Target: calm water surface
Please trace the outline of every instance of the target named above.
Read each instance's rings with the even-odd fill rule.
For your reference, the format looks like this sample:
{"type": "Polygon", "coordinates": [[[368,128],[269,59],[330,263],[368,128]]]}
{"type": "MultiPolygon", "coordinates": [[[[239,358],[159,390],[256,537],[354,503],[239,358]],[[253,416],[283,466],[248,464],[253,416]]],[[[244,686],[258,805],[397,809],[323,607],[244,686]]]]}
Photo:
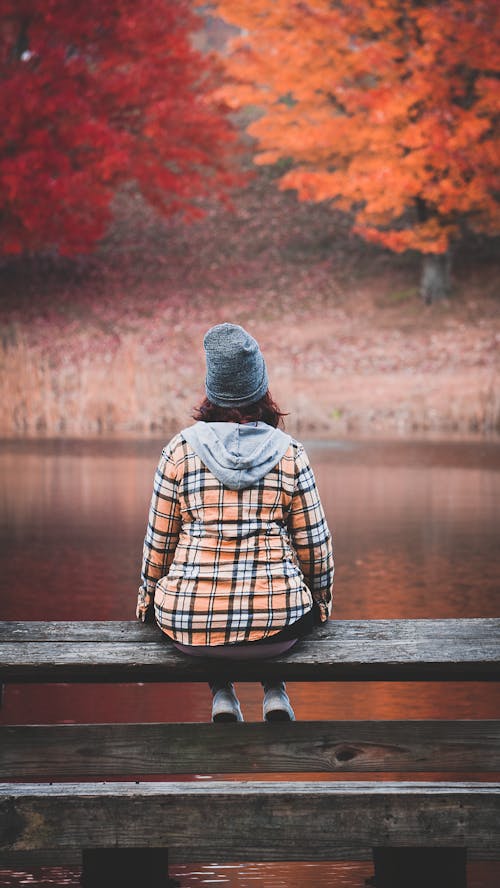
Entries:
{"type": "MultiPolygon", "coordinates": [[[[308,447],[336,547],[336,618],[461,617],[498,616],[500,599],[500,447],[493,443],[389,443],[375,442],[310,443],[308,447]]],[[[154,470],[163,444],[159,442],[9,442],[0,446],[1,546],[2,619],[133,619],[142,545],[154,470]]],[[[201,686],[120,685],[114,686],[9,686],[0,718],[2,723],[132,721],[187,721],[210,720],[210,701],[206,688],[201,686]]],[[[296,684],[288,685],[298,718],[498,718],[500,706],[499,686],[474,684],[296,684]]],[[[171,868],[184,888],[209,884],[240,888],[259,886],[282,888],[359,888],[372,871],[370,864],[239,864],[220,866],[210,863],[171,868]]],[[[1,885],[78,885],[78,871],[58,870],[3,874],[1,885]]],[[[499,864],[472,863],[469,869],[469,888],[495,888],[500,882],[499,864]]],[[[261,691],[256,685],[239,684],[238,690],[247,721],[261,719],[261,691]]]]}

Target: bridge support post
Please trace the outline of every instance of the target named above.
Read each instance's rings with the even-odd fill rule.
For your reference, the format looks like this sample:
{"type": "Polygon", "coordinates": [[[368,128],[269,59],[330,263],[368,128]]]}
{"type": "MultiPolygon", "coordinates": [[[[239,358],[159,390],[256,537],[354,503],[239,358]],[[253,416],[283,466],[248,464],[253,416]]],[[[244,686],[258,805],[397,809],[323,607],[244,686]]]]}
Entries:
{"type": "Polygon", "coordinates": [[[444,888],[466,888],[466,848],[438,848],[426,847],[418,848],[396,847],[373,848],[375,871],[373,882],[375,888],[444,888]]]}
{"type": "Polygon", "coordinates": [[[82,888],[108,888],[112,885],[116,885],[122,888],[172,888],[179,883],[168,877],[168,850],[161,848],[98,848],[96,849],[84,849],[82,856],[82,888]]]}

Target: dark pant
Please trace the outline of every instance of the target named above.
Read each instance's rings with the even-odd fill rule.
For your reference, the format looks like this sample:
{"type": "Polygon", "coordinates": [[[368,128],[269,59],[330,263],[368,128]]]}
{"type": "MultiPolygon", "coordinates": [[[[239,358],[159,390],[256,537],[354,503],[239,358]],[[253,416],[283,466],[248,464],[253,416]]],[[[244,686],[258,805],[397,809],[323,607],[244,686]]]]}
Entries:
{"type": "MultiPolygon", "coordinates": [[[[305,614],[297,621],[274,635],[256,642],[240,642],[232,644],[212,646],[186,645],[174,642],[174,646],[183,653],[190,656],[232,660],[251,659],[268,659],[283,654],[296,644],[299,639],[308,634],[319,620],[319,610],[315,604],[312,609],[305,614]]],[[[213,695],[221,688],[231,683],[229,678],[223,677],[208,682],[213,695]]],[[[266,691],[268,687],[285,687],[284,682],[277,680],[267,683],[264,679],[261,683],[266,691]]]]}
{"type": "Polygon", "coordinates": [[[230,659],[238,659],[269,658],[286,652],[302,637],[311,631],[318,619],[317,610],[315,606],[305,614],[297,621],[275,634],[259,641],[246,641],[223,645],[202,646],[198,645],[184,645],[174,641],[174,646],[184,653],[190,656],[230,659]]]}

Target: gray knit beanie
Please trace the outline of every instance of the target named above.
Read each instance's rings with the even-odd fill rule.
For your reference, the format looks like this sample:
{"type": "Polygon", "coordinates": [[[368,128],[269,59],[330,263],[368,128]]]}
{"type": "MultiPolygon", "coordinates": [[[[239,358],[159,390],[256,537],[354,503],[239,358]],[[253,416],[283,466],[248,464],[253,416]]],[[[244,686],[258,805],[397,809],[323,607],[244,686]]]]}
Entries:
{"type": "Polygon", "coordinates": [[[256,402],[265,395],[268,389],[268,377],[264,359],[256,340],[239,325],[224,323],[215,326],[208,330],[204,338],[204,345],[206,356],[206,393],[210,402],[220,407],[242,407],[256,402]]]}

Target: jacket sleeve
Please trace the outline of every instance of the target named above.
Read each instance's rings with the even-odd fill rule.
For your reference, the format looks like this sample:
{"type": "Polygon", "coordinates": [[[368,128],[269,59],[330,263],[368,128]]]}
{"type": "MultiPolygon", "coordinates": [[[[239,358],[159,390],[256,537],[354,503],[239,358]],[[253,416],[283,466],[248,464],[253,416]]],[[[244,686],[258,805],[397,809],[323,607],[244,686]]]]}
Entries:
{"type": "Polygon", "coordinates": [[[152,614],[155,588],[158,580],[167,573],[173,560],[179,537],[181,521],[175,451],[179,436],[176,436],[163,451],[156,471],[143,550],[142,570],[136,610],[136,616],[143,620],[152,614]]]}
{"type": "Polygon", "coordinates": [[[306,583],[319,607],[322,622],[327,620],[332,611],[334,566],[332,540],[318,492],[313,472],[304,448],[300,445],[297,452],[295,463],[295,477],[294,490],[288,522],[289,533],[306,583]]]}

